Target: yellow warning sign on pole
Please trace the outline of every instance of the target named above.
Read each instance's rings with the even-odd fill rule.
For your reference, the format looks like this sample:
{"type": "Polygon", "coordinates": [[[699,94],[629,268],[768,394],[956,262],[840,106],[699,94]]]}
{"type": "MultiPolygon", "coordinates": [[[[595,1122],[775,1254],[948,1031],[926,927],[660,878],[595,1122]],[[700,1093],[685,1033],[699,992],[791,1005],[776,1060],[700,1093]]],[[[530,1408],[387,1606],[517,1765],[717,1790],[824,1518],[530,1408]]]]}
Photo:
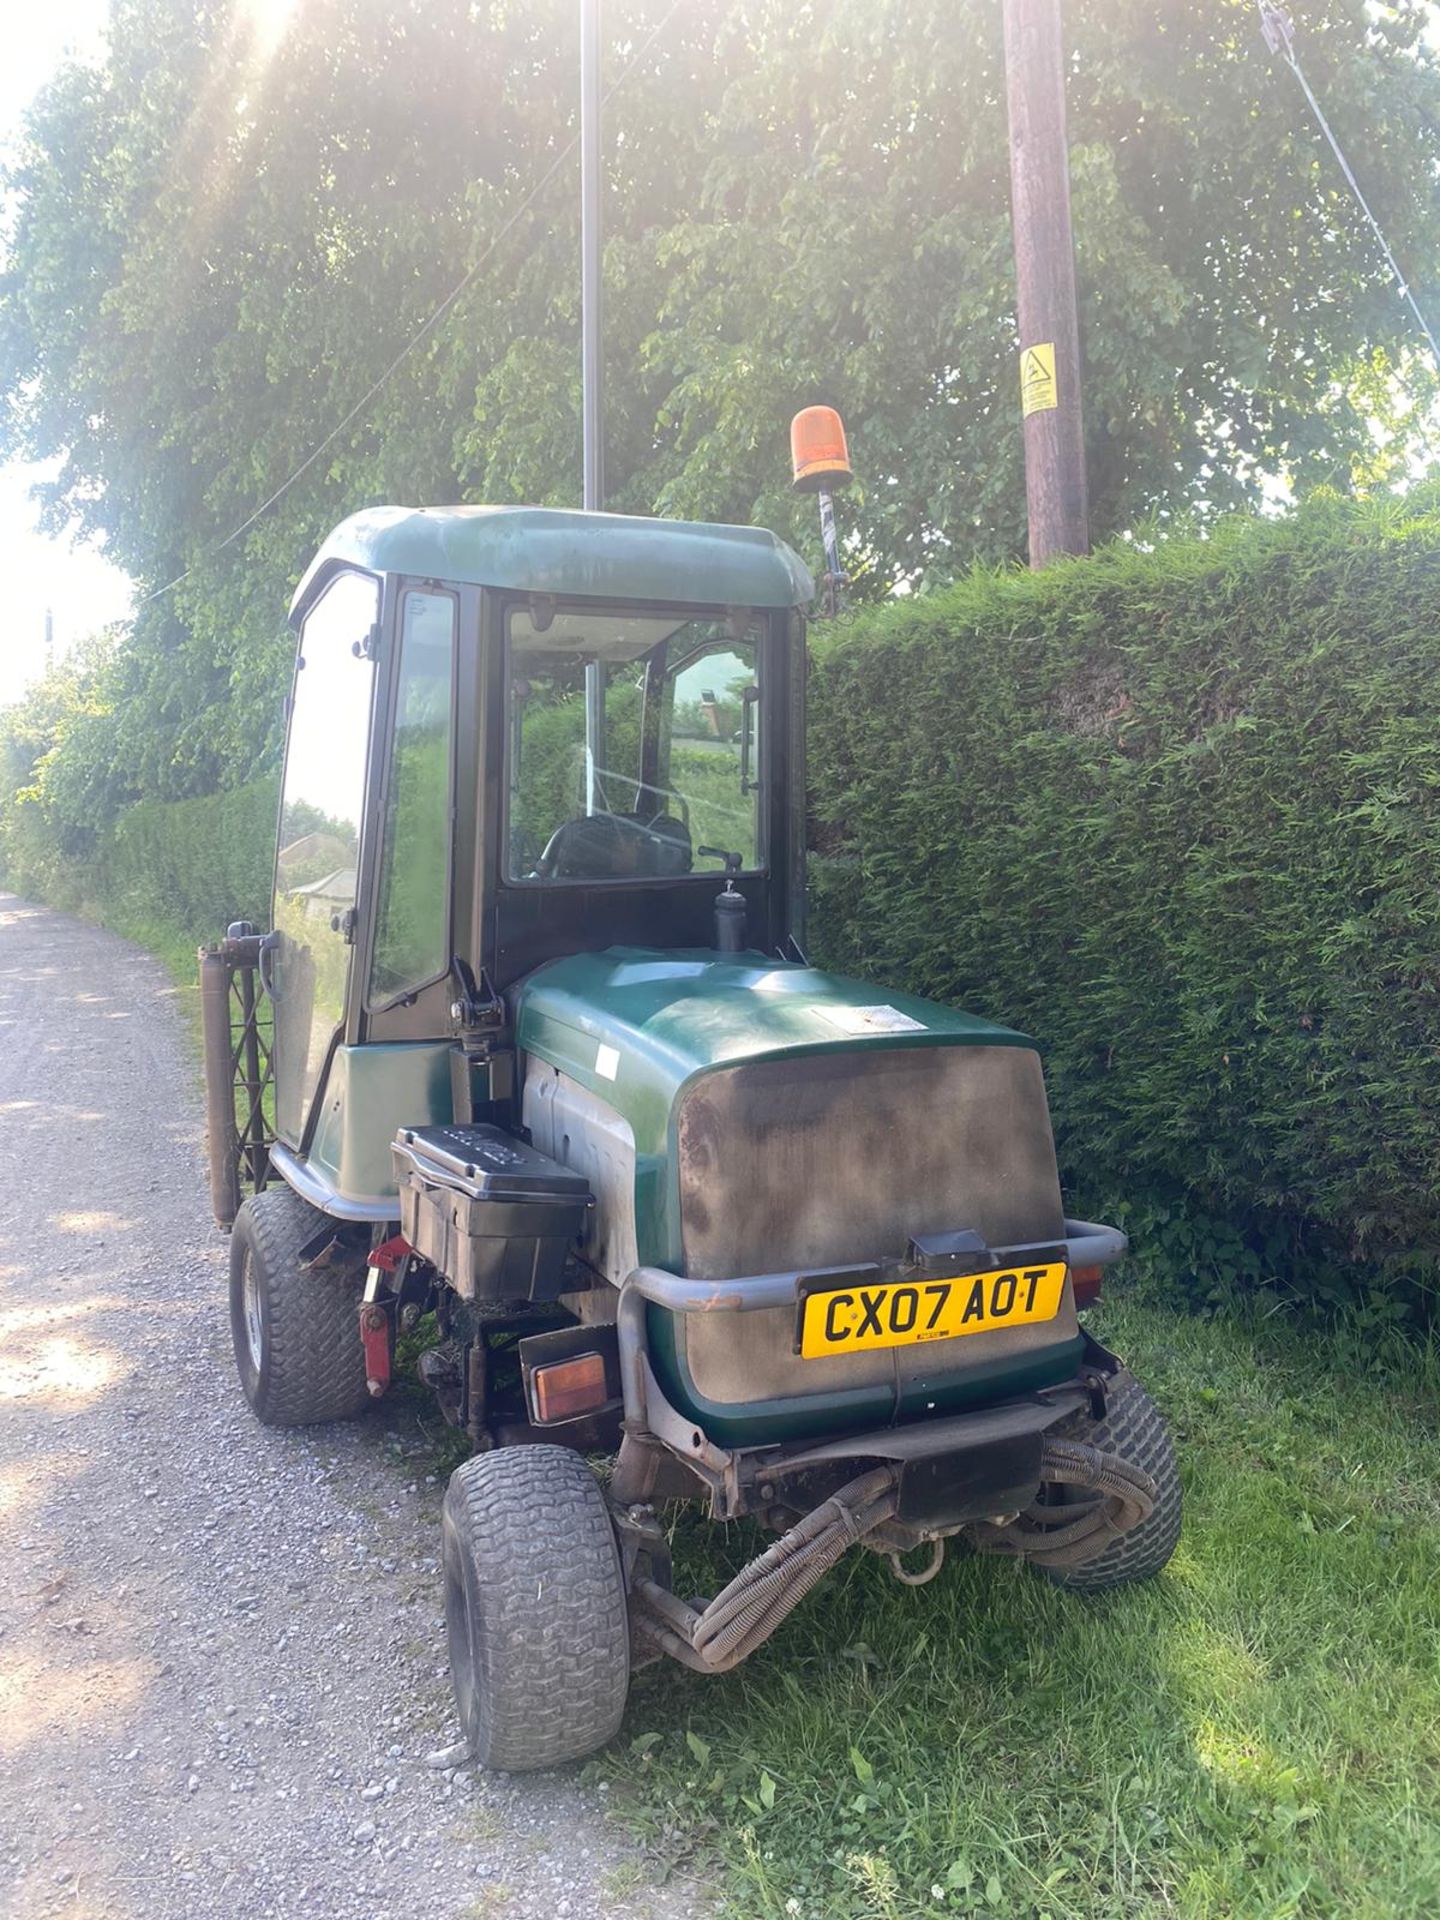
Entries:
{"type": "Polygon", "coordinates": [[[1028,418],[1033,413],[1056,408],[1058,404],[1054,343],[1040,343],[1024,349],[1021,354],[1020,378],[1023,416],[1028,418]]]}

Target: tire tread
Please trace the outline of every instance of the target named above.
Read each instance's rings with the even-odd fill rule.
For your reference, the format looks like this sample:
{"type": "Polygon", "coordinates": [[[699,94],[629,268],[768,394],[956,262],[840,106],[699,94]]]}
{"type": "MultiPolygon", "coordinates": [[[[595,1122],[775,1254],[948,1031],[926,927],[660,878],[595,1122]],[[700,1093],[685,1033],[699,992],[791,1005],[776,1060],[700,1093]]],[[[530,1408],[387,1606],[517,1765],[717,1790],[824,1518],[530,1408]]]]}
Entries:
{"type": "Polygon", "coordinates": [[[1117,1456],[1148,1473],[1158,1487],[1155,1508],[1145,1521],[1120,1537],[1093,1561],[1069,1569],[1042,1569],[1050,1580],[1071,1590],[1097,1592],[1154,1578],[1169,1562],[1181,1536],[1183,1499],[1178,1464],[1168,1423],[1143,1386],[1127,1372],[1118,1377],[1108,1396],[1105,1418],[1097,1423],[1083,1413],[1055,1430],[1056,1436],[1074,1438],[1117,1456]]]}
{"type": "Polygon", "coordinates": [[[454,1527],[458,1549],[471,1557],[483,1616],[484,1670],[477,1663],[477,1723],[465,1729],[479,1764],[514,1771],[554,1766],[591,1752],[613,1738],[623,1718],[629,1679],[629,1625],[624,1585],[614,1531],[600,1486],[582,1457],[556,1445],[523,1445],[475,1456],[452,1474],[445,1500],[447,1530],[454,1527]]]}
{"type": "Polygon", "coordinates": [[[357,1314],[364,1280],[340,1268],[308,1273],[299,1264],[299,1252],[325,1224],[325,1217],[287,1187],[275,1187],[246,1199],[232,1235],[232,1291],[239,1288],[246,1249],[257,1264],[269,1311],[267,1368],[251,1404],[266,1424],[288,1426],[355,1418],[371,1404],[357,1314]]]}

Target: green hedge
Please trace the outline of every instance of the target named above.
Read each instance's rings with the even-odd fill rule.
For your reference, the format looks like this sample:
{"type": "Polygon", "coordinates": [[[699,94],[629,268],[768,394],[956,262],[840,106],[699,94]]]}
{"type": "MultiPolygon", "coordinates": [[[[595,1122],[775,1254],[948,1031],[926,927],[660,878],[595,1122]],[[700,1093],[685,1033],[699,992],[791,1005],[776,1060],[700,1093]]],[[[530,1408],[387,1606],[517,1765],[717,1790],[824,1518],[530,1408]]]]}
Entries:
{"type": "Polygon", "coordinates": [[[197,944],[222,936],[227,922],[241,917],[268,925],[278,786],[274,780],[259,780],[231,792],[174,802],[146,801],[128,808],[113,825],[97,827],[83,857],[65,852],[37,803],[12,801],[0,814],[0,878],[12,888],[65,910],[95,917],[150,945],[182,971],[189,971],[197,944]]]}
{"type": "Polygon", "coordinates": [[[1177,1197],[1270,1236],[1297,1236],[1345,1261],[1385,1262],[1423,1278],[1440,1242],[1440,492],[1426,490],[1399,504],[1318,503],[1284,520],[1223,525],[1210,540],[1168,542],[1149,552],[1124,544],[1040,575],[975,574],[949,590],[858,617],[819,642],[810,706],[817,947],[820,957],[996,1017],[1037,1036],[1046,1051],[1062,1163],[1075,1201],[1102,1211],[1127,1201],[1162,1210],[1177,1197]]]}
{"type": "Polygon", "coordinates": [[[98,893],[105,911],[119,923],[173,927],[195,942],[220,938],[230,920],[248,919],[258,926],[268,925],[278,799],[278,781],[260,780],[227,793],[173,802],[145,801],[128,809],[104,838],[97,866],[98,893]]]}

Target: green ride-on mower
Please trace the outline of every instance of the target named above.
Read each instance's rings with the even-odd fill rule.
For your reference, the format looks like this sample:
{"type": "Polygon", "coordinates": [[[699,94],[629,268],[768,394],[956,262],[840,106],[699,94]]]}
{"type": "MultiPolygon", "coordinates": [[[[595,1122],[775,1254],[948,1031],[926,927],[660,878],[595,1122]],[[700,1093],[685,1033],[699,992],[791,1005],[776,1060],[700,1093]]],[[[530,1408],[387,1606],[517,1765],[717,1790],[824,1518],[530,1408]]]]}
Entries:
{"type": "Polygon", "coordinates": [[[231,1318],[240,1383],[259,1418],[278,1426],[356,1417],[389,1386],[398,1336],[434,1315],[418,1371],[473,1447],[445,1494],[443,1556],[449,1648],[460,1721],[477,1762],[509,1770],[548,1766],[594,1750],[618,1731],[633,1666],[666,1655],[705,1675],[745,1659],[852,1546],[881,1554],[910,1585],[938,1572],[948,1540],[1030,1561],[1052,1580],[1089,1592],[1154,1575],[1175,1549],[1181,1498],[1169,1433],[1143,1388],[1076,1318],[1126,1244],[1119,1230],[1065,1218],[1039,1058],[1031,1040],[965,1012],[815,969],[803,952],[805,612],[813,582],[794,552],[760,529],[526,508],[359,512],[331,535],[301,582],[271,932],[238,924],[201,958],[213,1201],[231,1235],[231,1318]],[[717,1522],[751,1516],[778,1537],[713,1598],[686,1599],[672,1585],[666,1509],[696,1502],[717,1522]]]}

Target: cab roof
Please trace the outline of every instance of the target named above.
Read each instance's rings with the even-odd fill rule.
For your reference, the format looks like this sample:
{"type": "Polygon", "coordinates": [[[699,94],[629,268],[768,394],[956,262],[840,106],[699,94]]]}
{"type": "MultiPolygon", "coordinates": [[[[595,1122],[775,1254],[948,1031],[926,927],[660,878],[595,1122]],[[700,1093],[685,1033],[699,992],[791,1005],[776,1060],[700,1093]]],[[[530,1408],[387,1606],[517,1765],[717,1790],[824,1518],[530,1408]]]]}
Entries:
{"type": "Polygon", "coordinates": [[[465,506],[419,509],[382,505],[353,514],[331,533],[303,575],[289,612],[295,622],[332,573],[344,565],[388,573],[546,594],[754,607],[793,607],[809,602],[815,592],[811,574],[798,556],[772,533],[759,528],[535,507],[465,506]]]}

